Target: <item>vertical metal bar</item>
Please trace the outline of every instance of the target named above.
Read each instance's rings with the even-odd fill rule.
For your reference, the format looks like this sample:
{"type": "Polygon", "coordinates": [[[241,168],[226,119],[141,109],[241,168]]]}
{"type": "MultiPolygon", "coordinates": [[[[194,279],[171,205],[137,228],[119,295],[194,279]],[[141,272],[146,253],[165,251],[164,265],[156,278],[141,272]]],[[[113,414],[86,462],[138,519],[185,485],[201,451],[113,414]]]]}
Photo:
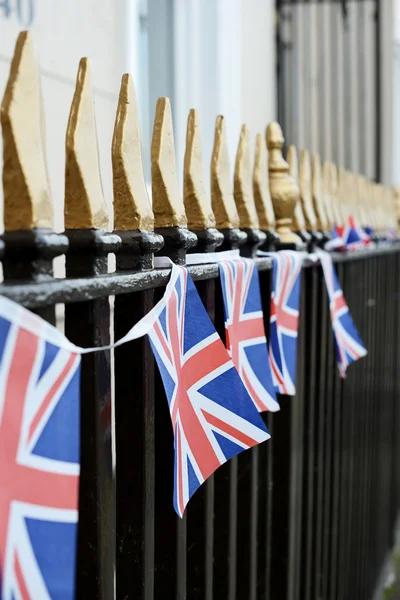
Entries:
{"type": "MultiPolygon", "coordinates": [[[[194,600],[206,598],[211,600],[213,596],[213,555],[214,521],[214,478],[212,475],[197,491],[189,503],[187,510],[187,589],[189,598],[194,600]]],[[[196,282],[196,287],[211,320],[215,322],[215,302],[222,302],[222,298],[215,298],[215,281],[209,280],[196,282]]]]}
{"type": "MultiPolygon", "coordinates": [[[[324,395],[326,399],[325,406],[325,432],[324,487],[323,516],[322,520],[323,536],[321,563],[321,597],[326,598],[328,594],[329,583],[332,575],[332,543],[336,533],[336,523],[332,523],[332,515],[334,488],[332,484],[334,465],[335,429],[335,409],[334,402],[335,398],[333,382],[336,366],[332,360],[332,331],[328,297],[326,291],[322,289],[321,294],[325,292],[321,310],[322,332],[320,349],[321,355],[321,363],[319,383],[319,396],[324,395]]],[[[320,287],[325,288],[325,284],[322,273],[320,271],[320,287]]]]}
{"type": "Polygon", "coordinates": [[[300,598],[311,599],[315,572],[314,565],[315,535],[315,489],[316,485],[315,468],[316,459],[315,446],[315,429],[318,412],[319,395],[317,391],[317,375],[319,355],[316,342],[319,338],[320,322],[319,312],[320,308],[320,298],[317,273],[316,268],[306,270],[306,276],[308,280],[306,301],[309,307],[308,320],[305,333],[305,347],[303,351],[309,359],[309,365],[305,379],[304,432],[304,450],[305,454],[303,480],[303,510],[302,521],[304,525],[302,531],[301,565],[300,598]]]}
{"type": "MultiPolygon", "coordinates": [[[[186,525],[186,512],[182,520],[176,515],[173,505],[174,442],[168,403],[159,371],[155,368],[154,384],[155,394],[155,484],[154,488],[155,504],[155,552],[154,575],[154,600],[164,600],[167,589],[170,598],[178,598],[182,591],[182,574],[186,568],[186,552],[182,553],[182,539],[186,525]]],[[[164,293],[164,288],[155,290],[154,302],[157,303],[164,293]]]]}
{"type": "MultiPolygon", "coordinates": [[[[115,376],[115,436],[116,458],[116,506],[117,510],[116,531],[117,542],[116,575],[116,593],[118,598],[126,598],[133,597],[145,600],[152,600],[154,592],[154,431],[154,358],[146,336],[116,348],[114,352],[115,376]]],[[[152,309],[154,301],[154,293],[152,289],[141,292],[117,296],[114,305],[114,332],[116,340],[122,338],[132,326],[152,309]]]]}
{"type": "MultiPolygon", "coordinates": [[[[114,508],[111,437],[111,394],[110,351],[104,351],[82,355],[81,380],[81,470],[79,495],[80,501],[77,560],[77,584],[76,595],[80,598],[113,598],[114,576],[114,508]]],[[[65,334],[74,344],[85,347],[102,346],[110,343],[110,308],[108,298],[65,305],[65,334]]],[[[67,277],[81,276],[85,272],[92,275],[100,274],[107,271],[107,257],[87,256],[67,256],[66,263],[67,277]]],[[[85,232],[77,231],[76,239],[85,232]]]]}

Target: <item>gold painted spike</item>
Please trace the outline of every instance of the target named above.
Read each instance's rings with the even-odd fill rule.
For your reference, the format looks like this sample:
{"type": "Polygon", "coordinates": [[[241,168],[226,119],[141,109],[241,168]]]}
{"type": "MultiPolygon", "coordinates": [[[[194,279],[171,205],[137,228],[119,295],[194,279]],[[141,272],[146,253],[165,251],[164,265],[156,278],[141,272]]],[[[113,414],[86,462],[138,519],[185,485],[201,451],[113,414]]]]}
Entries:
{"type": "Polygon", "coordinates": [[[171,109],[169,98],[162,97],[157,100],[156,112],[153,131],[151,151],[151,161],[153,208],[156,228],[171,227],[187,227],[187,221],[182,198],[179,189],[176,172],[175,153],[171,109]]]}
{"type": "Polygon", "coordinates": [[[240,221],[240,227],[244,228],[255,229],[260,228],[253,195],[252,182],[251,156],[247,126],[243,124],[242,128],[237,152],[234,176],[234,197],[240,221]]]}
{"type": "Polygon", "coordinates": [[[201,137],[198,114],[197,110],[191,109],[188,117],[186,141],[186,148],[184,162],[184,203],[189,229],[194,230],[203,230],[215,227],[215,220],[211,205],[211,200],[205,189],[201,137]]]}
{"type": "Polygon", "coordinates": [[[342,226],[345,222],[341,205],[338,196],[338,176],[336,164],[330,163],[329,174],[329,193],[332,205],[332,209],[335,225],[342,226]]]}
{"type": "Polygon", "coordinates": [[[232,191],[228,150],[226,141],[224,117],[218,116],[216,120],[214,143],[211,164],[211,190],[212,206],[216,221],[216,227],[219,229],[230,229],[239,227],[239,219],[232,191]]]}
{"type": "Polygon", "coordinates": [[[1,121],[3,137],[3,156],[4,222],[6,231],[29,230],[36,228],[52,228],[53,213],[47,169],[44,134],[43,109],[39,71],[35,56],[31,34],[25,31],[20,33],[16,45],[9,76],[1,108],[1,121]]]}
{"type": "Polygon", "coordinates": [[[316,226],[319,231],[325,231],[329,229],[328,219],[323,200],[323,194],[321,184],[321,164],[319,154],[313,154],[312,159],[312,197],[316,218],[316,226]]]}
{"type": "Polygon", "coordinates": [[[108,225],[108,219],[107,208],[105,203],[101,178],[98,151],[98,147],[91,77],[90,64],[88,58],[82,58],[79,65],[74,96],[72,101],[67,129],[66,140],[65,195],[64,217],[66,229],[106,229],[108,225]]]}
{"type": "Polygon", "coordinates": [[[253,191],[255,204],[261,230],[268,231],[274,231],[275,227],[275,217],[270,194],[267,164],[267,156],[265,140],[262,134],[257,134],[256,141],[256,146],[254,167],[253,176],[253,191]]]}
{"type": "Polygon", "coordinates": [[[278,123],[274,122],[268,125],[266,134],[267,140],[267,147],[269,152],[268,159],[270,190],[272,202],[276,219],[276,230],[282,243],[301,243],[300,238],[291,231],[293,216],[295,208],[298,203],[299,191],[297,180],[292,177],[289,173],[289,165],[284,159],[282,153],[282,149],[284,141],[282,131],[278,123]]]}
{"type": "Polygon", "coordinates": [[[367,183],[365,177],[361,175],[357,175],[357,194],[358,210],[358,214],[360,221],[361,226],[364,227],[368,226],[368,220],[367,213],[368,215],[367,198],[367,183]]]}
{"type": "MultiPolygon", "coordinates": [[[[306,230],[306,224],[302,205],[300,201],[300,190],[298,187],[296,204],[294,212],[292,223],[292,230],[297,231],[306,230]]],[[[298,165],[298,158],[296,149],[294,145],[289,145],[287,152],[286,159],[289,165],[289,173],[296,182],[298,182],[298,176],[299,172],[298,165]]]]}
{"type": "Polygon", "coordinates": [[[329,162],[324,161],[322,165],[322,175],[321,182],[322,184],[321,189],[322,193],[322,197],[327,218],[328,222],[328,227],[331,231],[335,223],[335,216],[333,211],[332,200],[330,192],[331,188],[330,182],[331,172],[331,167],[329,162]]]}
{"type": "Polygon", "coordinates": [[[112,147],[113,184],[114,198],[114,229],[118,231],[131,230],[154,231],[154,218],[143,173],[141,140],[137,99],[130,74],[123,74],[122,79],[113,136],[112,147]]]}
{"type": "Polygon", "coordinates": [[[397,227],[399,230],[400,226],[400,189],[398,186],[394,186],[393,189],[393,199],[395,206],[395,210],[397,222],[397,227]]]}
{"type": "Polygon", "coordinates": [[[317,219],[314,210],[312,192],[311,169],[310,159],[308,151],[303,149],[300,154],[299,182],[301,203],[302,205],[307,231],[317,230],[317,219]]]}

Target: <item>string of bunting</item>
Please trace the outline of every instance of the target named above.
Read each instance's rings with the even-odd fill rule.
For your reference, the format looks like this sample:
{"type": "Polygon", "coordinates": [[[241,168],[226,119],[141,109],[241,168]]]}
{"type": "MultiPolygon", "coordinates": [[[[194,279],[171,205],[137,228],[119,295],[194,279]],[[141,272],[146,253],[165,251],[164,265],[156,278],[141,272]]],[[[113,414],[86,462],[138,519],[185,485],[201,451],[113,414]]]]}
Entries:
{"type": "MultiPolygon", "coordinates": [[[[79,460],[79,374],[81,355],[116,347],[148,334],[163,382],[169,406],[175,441],[174,508],[182,518],[187,503],[198,488],[219,466],[242,451],[270,438],[259,412],[279,409],[276,392],[295,395],[296,348],[302,262],[309,259],[321,262],[328,294],[339,370],[343,378],[349,363],[365,355],[366,351],[353,322],[336,276],[330,255],[322,251],[309,255],[287,251],[269,254],[273,259],[273,284],[271,300],[271,337],[269,355],[264,328],[257,268],[254,260],[241,258],[237,252],[188,256],[188,263],[197,264],[218,260],[221,277],[225,315],[226,349],[209,318],[187,269],[162,258],[157,266],[170,264],[171,276],[163,297],[123,338],[106,347],[81,348],[71,343],[61,332],[38,316],[4,297],[0,297],[0,338],[3,372],[9,369],[19,374],[8,373],[2,399],[3,405],[2,432],[0,436],[0,456],[8,454],[24,412],[26,452],[39,440],[44,449],[35,448],[36,461],[46,460],[46,441],[40,437],[40,423],[58,402],[57,410],[65,413],[60,451],[69,457],[67,478],[46,472],[43,483],[55,494],[55,505],[69,506],[72,519],[77,520],[79,460]],[[39,386],[47,400],[36,410],[34,389],[39,386]],[[55,485],[58,477],[64,484],[55,485]]],[[[32,464],[32,479],[39,473],[32,464]]]]}

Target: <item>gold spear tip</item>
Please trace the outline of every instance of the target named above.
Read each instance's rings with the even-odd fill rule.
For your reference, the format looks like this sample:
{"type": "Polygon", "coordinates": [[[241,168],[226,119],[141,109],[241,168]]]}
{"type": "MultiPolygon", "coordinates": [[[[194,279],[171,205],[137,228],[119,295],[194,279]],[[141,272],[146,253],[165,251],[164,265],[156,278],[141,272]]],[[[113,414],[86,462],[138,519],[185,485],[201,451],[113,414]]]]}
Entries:
{"type": "Polygon", "coordinates": [[[141,140],[138,108],[135,90],[130,74],[124,74],[122,78],[113,136],[112,145],[113,186],[114,194],[114,230],[131,230],[154,231],[154,218],[143,173],[141,140]]]}
{"type": "Polygon", "coordinates": [[[204,175],[201,134],[198,113],[197,109],[191,109],[188,116],[186,142],[186,148],[184,162],[184,202],[189,229],[196,230],[204,230],[210,228],[215,227],[215,220],[211,206],[211,200],[204,183],[204,175]]]}
{"type": "Polygon", "coordinates": [[[75,91],[71,106],[66,136],[65,204],[64,211],[66,229],[106,229],[108,225],[108,213],[104,198],[99,162],[97,137],[90,63],[87,57],[80,59],[77,77],[75,91]]]}
{"type": "Polygon", "coordinates": [[[45,146],[43,103],[38,66],[31,33],[23,30],[18,36],[9,76],[1,108],[1,121],[3,136],[3,160],[5,167],[3,171],[4,203],[4,222],[6,231],[25,230],[36,228],[51,228],[53,215],[47,169],[45,146]]]}
{"type": "Polygon", "coordinates": [[[171,107],[169,97],[160,97],[157,102],[151,149],[152,183],[153,207],[156,228],[171,227],[187,227],[187,220],[182,199],[180,194],[176,172],[175,154],[171,107]]]}
{"type": "Polygon", "coordinates": [[[286,160],[289,165],[289,174],[293,177],[297,179],[298,177],[298,156],[296,148],[293,144],[288,147],[286,155],[286,160]]]}

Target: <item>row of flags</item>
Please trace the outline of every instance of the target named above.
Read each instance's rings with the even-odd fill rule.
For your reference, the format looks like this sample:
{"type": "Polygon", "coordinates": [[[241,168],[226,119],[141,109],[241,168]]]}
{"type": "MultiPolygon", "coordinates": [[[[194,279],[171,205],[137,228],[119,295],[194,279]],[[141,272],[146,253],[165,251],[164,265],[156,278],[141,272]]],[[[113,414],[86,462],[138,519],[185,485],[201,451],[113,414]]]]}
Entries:
{"type": "MultiPolygon", "coordinates": [[[[255,261],[227,253],[212,255],[218,260],[223,298],[225,325],[225,344],[221,339],[205,309],[187,268],[172,264],[170,280],[161,301],[114,346],[148,335],[165,389],[174,435],[174,508],[181,518],[189,500],[199,487],[218,467],[237,454],[270,438],[260,412],[279,410],[277,394],[295,395],[296,354],[302,265],[304,257],[301,253],[285,251],[270,254],[273,261],[269,348],[267,343],[258,272],[255,261]]],[[[78,516],[80,410],[79,379],[81,354],[101,350],[97,348],[82,349],[69,342],[57,329],[19,305],[1,296],[0,301],[0,460],[2,479],[0,490],[0,598],[74,598],[76,540],[78,516]]],[[[340,374],[344,376],[348,365],[367,353],[352,320],[337,279],[330,255],[321,251],[315,257],[321,261],[328,294],[340,374]]]]}
{"type": "MultiPolygon", "coordinates": [[[[352,251],[374,245],[373,237],[374,235],[374,231],[370,226],[364,227],[359,226],[356,220],[353,216],[348,216],[345,225],[334,225],[330,234],[330,238],[325,245],[325,250],[330,251],[352,251]]],[[[397,236],[397,231],[388,229],[385,233],[384,237],[388,240],[394,240],[397,236]]]]}

